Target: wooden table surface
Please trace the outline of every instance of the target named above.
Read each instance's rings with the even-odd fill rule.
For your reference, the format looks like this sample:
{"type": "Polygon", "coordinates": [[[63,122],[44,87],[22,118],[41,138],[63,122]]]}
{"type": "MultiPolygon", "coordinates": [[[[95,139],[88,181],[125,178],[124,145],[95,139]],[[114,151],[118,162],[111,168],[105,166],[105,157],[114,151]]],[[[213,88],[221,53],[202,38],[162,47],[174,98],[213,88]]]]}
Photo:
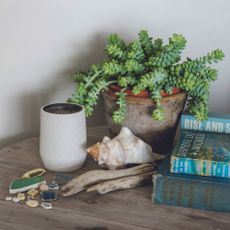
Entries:
{"type": "MultiPolygon", "coordinates": [[[[114,229],[119,230],[124,229],[131,230],[135,229],[178,230],[192,229],[199,230],[230,230],[230,214],[205,211],[186,208],[173,207],[161,205],[154,205],[151,201],[152,185],[126,190],[118,191],[104,195],[100,195],[96,193],[91,193],[81,192],[80,194],[67,198],[60,197],[57,201],[53,202],[54,210],[45,210],[41,207],[31,208],[23,204],[19,204],[4,200],[8,193],[10,181],[19,177],[25,172],[34,168],[42,167],[38,151],[39,138],[30,138],[21,142],[11,145],[0,150],[0,229],[19,230],[34,230],[38,229],[43,230],[62,229],[66,230],[70,229],[89,230],[103,230],[114,229]]],[[[96,127],[88,129],[88,146],[100,139],[106,132],[103,127],[96,127]]],[[[71,174],[75,176],[90,169],[98,167],[95,163],[88,158],[85,165],[82,169],[71,174]]],[[[49,183],[54,173],[48,172],[45,176],[49,183]]]]}

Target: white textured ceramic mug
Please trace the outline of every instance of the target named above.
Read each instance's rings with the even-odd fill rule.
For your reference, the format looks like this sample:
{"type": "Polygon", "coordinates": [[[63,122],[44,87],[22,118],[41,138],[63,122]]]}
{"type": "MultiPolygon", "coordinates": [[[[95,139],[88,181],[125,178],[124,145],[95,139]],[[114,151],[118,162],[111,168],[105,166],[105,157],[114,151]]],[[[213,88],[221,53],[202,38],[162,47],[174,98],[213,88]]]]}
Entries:
{"type": "Polygon", "coordinates": [[[46,105],[41,108],[40,121],[40,155],[43,163],[46,168],[52,171],[60,172],[64,172],[73,171],[78,169],[82,167],[85,161],[86,157],[86,124],[84,108],[79,105],[68,103],[56,103],[52,104],[46,105]]]}

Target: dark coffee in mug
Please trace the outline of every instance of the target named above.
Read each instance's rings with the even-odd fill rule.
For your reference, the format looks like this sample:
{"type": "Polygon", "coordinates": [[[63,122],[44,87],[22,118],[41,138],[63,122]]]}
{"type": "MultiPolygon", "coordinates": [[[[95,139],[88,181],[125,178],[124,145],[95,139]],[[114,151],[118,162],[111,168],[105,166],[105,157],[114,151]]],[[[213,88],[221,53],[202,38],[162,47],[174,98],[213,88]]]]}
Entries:
{"type": "Polygon", "coordinates": [[[47,112],[55,114],[70,114],[78,112],[82,110],[82,107],[78,105],[72,104],[61,103],[58,103],[54,104],[48,105],[43,108],[44,111],[47,112]]]}

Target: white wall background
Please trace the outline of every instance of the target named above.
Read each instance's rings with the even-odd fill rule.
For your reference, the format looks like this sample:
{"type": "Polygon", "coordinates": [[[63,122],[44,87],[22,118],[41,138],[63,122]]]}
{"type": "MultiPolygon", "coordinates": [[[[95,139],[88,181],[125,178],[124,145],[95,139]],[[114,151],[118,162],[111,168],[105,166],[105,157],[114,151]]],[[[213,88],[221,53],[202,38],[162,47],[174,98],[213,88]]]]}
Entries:
{"type": "MultiPolygon", "coordinates": [[[[184,34],[188,41],[188,45],[184,56],[196,57],[200,56],[215,48],[222,48],[226,55],[225,61],[218,65],[219,78],[213,85],[210,98],[210,110],[220,112],[230,113],[230,0],[118,0],[0,0],[0,76],[1,80],[0,87],[1,110],[0,115],[0,147],[32,135],[38,135],[39,129],[39,109],[42,104],[66,100],[71,94],[74,88],[72,76],[75,71],[86,68],[90,64],[102,60],[104,56],[103,50],[106,42],[106,36],[110,33],[118,33],[127,40],[136,38],[138,31],[145,28],[155,37],[162,37],[166,40],[174,32],[184,34]]],[[[104,123],[103,110],[101,104],[97,108],[95,114],[88,121],[88,125],[104,123]]]]}

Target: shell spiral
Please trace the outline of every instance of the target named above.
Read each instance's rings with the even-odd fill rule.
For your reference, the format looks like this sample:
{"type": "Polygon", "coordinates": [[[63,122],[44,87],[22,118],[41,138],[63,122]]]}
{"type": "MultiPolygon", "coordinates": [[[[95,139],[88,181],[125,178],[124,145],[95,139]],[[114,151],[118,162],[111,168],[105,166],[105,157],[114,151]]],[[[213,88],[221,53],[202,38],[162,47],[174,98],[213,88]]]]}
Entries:
{"type": "Polygon", "coordinates": [[[87,151],[94,159],[98,161],[98,164],[106,167],[110,169],[115,169],[124,167],[128,164],[135,164],[152,163],[156,160],[160,160],[164,158],[164,156],[159,154],[153,153],[151,146],[146,143],[141,139],[133,134],[129,128],[123,127],[118,135],[112,139],[106,136],[104,137],[102,143],[99,142],[87,149],[87,151]]]}

